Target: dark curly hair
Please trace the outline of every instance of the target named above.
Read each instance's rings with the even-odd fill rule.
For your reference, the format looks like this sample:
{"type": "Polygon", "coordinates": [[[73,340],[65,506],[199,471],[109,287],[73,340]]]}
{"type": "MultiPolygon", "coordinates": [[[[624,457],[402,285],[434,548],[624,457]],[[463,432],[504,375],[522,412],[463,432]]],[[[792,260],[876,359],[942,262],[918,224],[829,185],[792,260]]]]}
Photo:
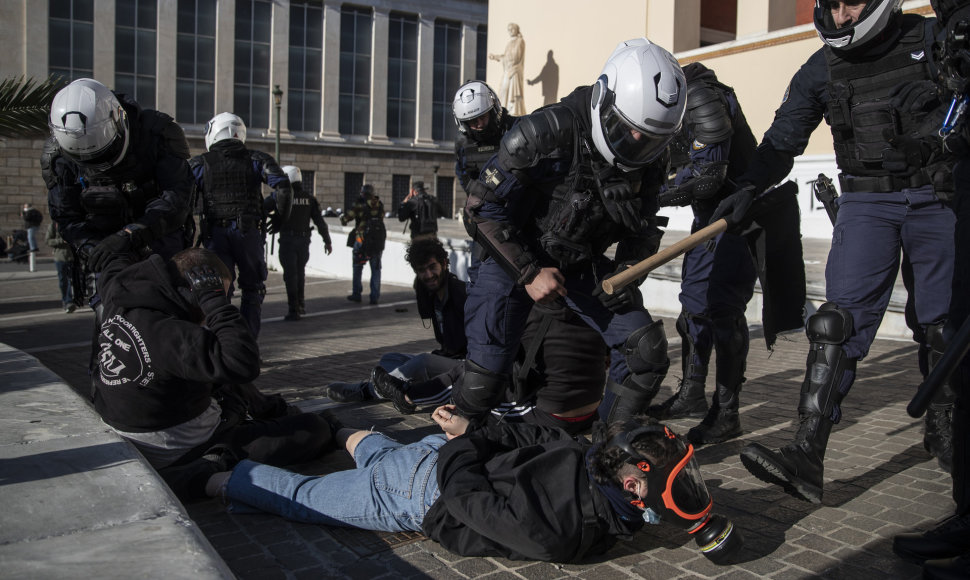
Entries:
{"type": "MultiPolygon", "coordinates": [[[[593,427],[593,439],[598,445],[589,457],[589,470],[597,483],[603,485],[615,483],[621,470],[625,465],[629,465],[626,454],[616,446],[608,446],[608,442],[615,436],[625,431],[629,431],[641,426],[659,424],[656,420],[645,415],[639,415],[624,421],[618,421],[610,424],[598,423],[593,427]]],[[[665,465],[673,458],[678,449],[675,441],[668,438],[660,432],[641,435],[632,442],[633,448],[655,464],[665,465]]]]}
{"type": "Polygon", "coordinates": [[[440,240],[435,237],[426,237],[413,240],[406,250],[405,258],[412,268],[418,268],[425,265],[433,258],[440,262],[446,269],[448,265],[448,254],[440,240]]]}

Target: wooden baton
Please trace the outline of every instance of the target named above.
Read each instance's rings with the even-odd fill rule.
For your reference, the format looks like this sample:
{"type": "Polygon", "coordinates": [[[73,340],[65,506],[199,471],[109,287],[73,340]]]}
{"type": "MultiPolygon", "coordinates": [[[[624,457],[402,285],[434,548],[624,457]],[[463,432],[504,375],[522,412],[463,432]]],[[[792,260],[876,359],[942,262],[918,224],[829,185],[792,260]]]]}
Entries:
{"type": "Polygon", "coordinates": [[[631,266],[626,270],[602,281],[602,287],[605,294],[612,295],[639,278],[643,277],[653,270],[707,241],[726,231],[728,224],[726,219],[722,218],[638,263],[631,266]]]}

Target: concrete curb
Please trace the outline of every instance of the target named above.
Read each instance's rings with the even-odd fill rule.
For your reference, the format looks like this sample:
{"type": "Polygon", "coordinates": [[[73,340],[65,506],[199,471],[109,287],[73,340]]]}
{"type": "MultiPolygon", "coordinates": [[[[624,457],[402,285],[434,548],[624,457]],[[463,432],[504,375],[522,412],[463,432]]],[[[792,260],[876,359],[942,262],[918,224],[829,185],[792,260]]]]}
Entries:
{"type": "Polygon", "coordinates": [[[10,578],[96,577],[101,579],[154,578],[235,578],[231,571],[159,476],[132,446],[104,425],[90,406],[63,381],[29,355],[0,342],[0,571],[0,576],[10,578]]]}

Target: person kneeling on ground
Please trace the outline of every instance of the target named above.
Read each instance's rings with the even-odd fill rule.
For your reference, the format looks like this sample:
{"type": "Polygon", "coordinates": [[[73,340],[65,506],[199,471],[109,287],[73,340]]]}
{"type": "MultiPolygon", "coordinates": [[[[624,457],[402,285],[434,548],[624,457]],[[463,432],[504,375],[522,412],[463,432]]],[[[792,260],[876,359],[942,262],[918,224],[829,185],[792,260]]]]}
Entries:
{"type": "Polygon", "coordinates": [[[178,253],[168,263],[155,253],[139,263],[131,253],[112,254],[98,281],[105,314],[99,337],[100,350],[93,379],[95,408],[107,425],[135,445],[183,502],[205,497],[204,484],[212,474],[229,468],[240,458],[247,457],[270,464],[285,465],[310,460],[332,447],[331,425],[319,415],[291,412],[279,397],[266,397],[250,384],[259,374],[259,353],[256,340],[239,311],[226,297],[232,275],[215,253],[195,247],[178,253]]]}
{"type": "Polygon", "coordinates": [[[377,432],[340,429],[337,434],[355,460],[358,468],[320,476],[302,475],[244,460],[232,471],[212,476],[206,491],[229,501],[230,512],[269,512],[300,522],[395,532],[419,530],[449,550],[465,556],[496,556],[518,559],[566,562],[605,552],[618,536],[629,536],[648,522],[666,521],[692,532],[707,556],[716,563],[727,563],[744,542],[728,520],[711,513],[712,503],[690,446],[664,426],[642,416],[608,426],[598,424],[598,443],[591,445],[584,439],[573,439],[563,430],[529,424],[472,425],[450,405],[437,408],[431,417],[446,431],[405,446],[377,432]]]}

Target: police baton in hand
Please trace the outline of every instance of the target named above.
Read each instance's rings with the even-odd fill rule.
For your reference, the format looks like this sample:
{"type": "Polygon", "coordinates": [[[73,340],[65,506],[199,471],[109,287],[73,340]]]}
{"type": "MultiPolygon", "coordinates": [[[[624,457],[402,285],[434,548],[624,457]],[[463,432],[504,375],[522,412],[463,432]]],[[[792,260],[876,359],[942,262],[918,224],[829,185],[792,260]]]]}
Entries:
{"type": "Polygon", "coordinates": [[[907,412],[912,418],[917,418],[923,415],[930,403],[934,395],[950,377],[970,349],[970,317],[964,322],[955,336],[949,341],[942,356],[936,365],[919,386],[915,395],[907,407],[907,412]]]}
{"type": "Polygon", "coordinates": [[[622,272],[602,281],[602,288],[605,293],[611,295],[657,268],[678,257],[697,246],[709,240],[726,231],[728,227],[728,220],[721,218],[707,226],[638,263],[631,266],[622,272]]]}

